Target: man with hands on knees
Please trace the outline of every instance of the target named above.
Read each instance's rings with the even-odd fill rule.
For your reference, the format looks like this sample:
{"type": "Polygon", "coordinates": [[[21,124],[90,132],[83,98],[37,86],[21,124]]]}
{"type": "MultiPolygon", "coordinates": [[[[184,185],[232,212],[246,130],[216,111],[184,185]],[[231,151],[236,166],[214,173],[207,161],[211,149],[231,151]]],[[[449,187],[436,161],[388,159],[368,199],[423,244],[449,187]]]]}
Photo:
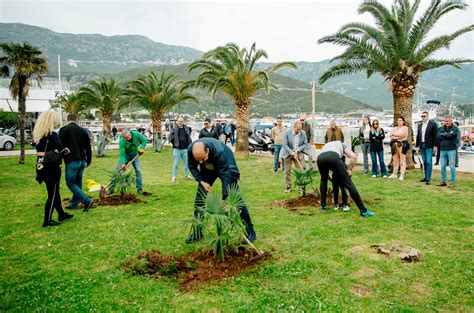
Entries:
{"type": "MultiPolygon", "coordinates": [[[[189,169],[197,182],[199,182],[194,205],[194,217],[199,218],[199,209],[203,204],[207,193],[212,191],[212,184],[219,178],[222,183],[222,200],[226,199],[228,195],[228,191],[231,186],[238,187],[238,181],[240,178],[240,173],[235,160],[233,153],[230,148],[220,141],[210,137],[205,137],[193,142],[188,147],[188,163],[189,169]]],[[[253,243],[256,239],[256,234],[247,207],[244,205],[241,209],[240,215],[246,226],[248,240],[253,243]]],[[[196,231],[198,232],[193,232],[186,241],[188,244],[197,242],[203,239],[202,228],[196,231]]]]}
{"type": "MultiPolygon", "coordinates": [[[[127,163],[133,160],[132,165],[133,165],[136,177],[136,188],[138,194],[142,194],[142,175],[140,165],[139,157],[135,158],[137,155],[142,155],[144,152],[144,148],[146,147],[147,141],[146,137],[136,131],[131,131],[127,129],[122,130],[122,135],[119,144],[120,157],[117,168],[117,171],[125,169],[127,163]]],[[[109,191],[109,195],[113,193],[115,185],[112,181],[109,191]]]]}

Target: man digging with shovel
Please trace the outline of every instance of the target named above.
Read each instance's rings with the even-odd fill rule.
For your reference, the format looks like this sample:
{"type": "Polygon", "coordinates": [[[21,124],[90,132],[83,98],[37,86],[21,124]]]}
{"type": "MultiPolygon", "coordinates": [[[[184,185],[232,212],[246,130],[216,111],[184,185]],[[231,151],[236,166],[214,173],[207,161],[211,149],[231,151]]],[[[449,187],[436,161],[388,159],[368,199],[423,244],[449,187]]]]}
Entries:
{"type": "MultiPolygon", "coordinates": [[[[117,171],[124,170],[126,169],[127,163],[132,162],[135,171],[136,179],[136,188],[139,195],[143,194],[142,187],[142,176],[140,167],[139,156],[144,153],[144,148],[146,147],[147,141],[146,137],[136,131],[131,131],[127,129],[123,129],[121,135],[122,133],[119,143],[120,158],[118,164],[117,171]]],[[[109,195],[113,193],[115,188],[115,182],[111,181],[108,193],[109,195]]]]}

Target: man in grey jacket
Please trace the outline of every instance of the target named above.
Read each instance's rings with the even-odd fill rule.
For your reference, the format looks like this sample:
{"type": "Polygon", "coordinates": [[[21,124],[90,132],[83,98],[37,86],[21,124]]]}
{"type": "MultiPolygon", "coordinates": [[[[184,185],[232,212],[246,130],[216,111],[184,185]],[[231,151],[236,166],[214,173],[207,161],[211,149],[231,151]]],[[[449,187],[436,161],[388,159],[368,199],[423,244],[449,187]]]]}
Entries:
{"type": "Polygon", "coordinates": [[[302,125],[299,121],[294,124],[293,129],[288,130],[283,137],[283,142],[281,156],[283,160],[284,158],[285,172],[286,192],[289,192],[291,189],[291,178],[292,162],[298,168],[304,167],[303,161],[304,159],[303,153],[307,154],[307,138],[305,133],[302,129],[302,125]]]}

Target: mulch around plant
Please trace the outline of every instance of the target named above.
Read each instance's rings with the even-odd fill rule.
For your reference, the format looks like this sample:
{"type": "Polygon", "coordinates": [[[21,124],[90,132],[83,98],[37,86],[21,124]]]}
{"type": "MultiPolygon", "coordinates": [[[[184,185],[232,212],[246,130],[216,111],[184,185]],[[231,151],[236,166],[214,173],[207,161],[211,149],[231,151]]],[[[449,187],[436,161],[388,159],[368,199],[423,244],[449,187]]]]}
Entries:
{"type": "Polygon", "coordinates": [[[106,198],[98,199],[94,200],[94,205],[101,206],[114,206],[131,204],[144,202],[137,198],[138,197],[134,194],[126,194],[122,195],[111,195],[104,197],[106,198]]]}
{"type": "Polygon", "coordinates": [[[179,284],[179,290],[188,292],[198,288],[200,285],[215,281],[220,281],[229,277],[234,277],[247,270],[255,267],[264,261],[271,258],[271,254],[265,251],[261,257],[257,252],[253,250],[240,247],[237,252],[231,250],[226,256],[223,262],[209,251],[197,251],[179,257],[161,254],[158,250],[153,249],[141,252],[135,257],[126,260],[123,265],[125,271],[134,275],[147,275],[157,279],[164,277],[177,277],[179,284]]]}

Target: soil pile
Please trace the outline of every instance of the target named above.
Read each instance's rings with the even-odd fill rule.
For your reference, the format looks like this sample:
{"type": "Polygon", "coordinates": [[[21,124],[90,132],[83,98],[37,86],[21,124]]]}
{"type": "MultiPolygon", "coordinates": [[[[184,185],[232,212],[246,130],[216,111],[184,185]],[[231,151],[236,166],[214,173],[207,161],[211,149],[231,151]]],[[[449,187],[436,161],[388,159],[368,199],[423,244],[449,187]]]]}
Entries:
{"type": "Polygon", "coordinates": [[[111,206],[124,205],[143,202],[134,194],[126,194],[122,195],[113,195],[107,196],[101,199],[95,200],[94,199],[94,204],[98,206],[111,206]]]}
{"type": "Polygon", "coordinates": [[[123,263],[124,269],[127,272],[136,275],[149,275],[155,278],[159,278],[165,276],[177,277],[180,284],[180,290],[185,291],[190,291],[196,288],[200,285],[212,281],[219,281],[229,277],[233,277],[246,270],[256,266],[265,260],[271,257],[270,253],[265,253],[260,257],[257,252],[240,247],[237,251],[230,251],[223,262],[219,260],[210,252],[206,251],[198,251],[179,257],[161,254],[158,250],[153,249],[148,251],[140,252],[137,257],[129,259],[123,263]]]}

